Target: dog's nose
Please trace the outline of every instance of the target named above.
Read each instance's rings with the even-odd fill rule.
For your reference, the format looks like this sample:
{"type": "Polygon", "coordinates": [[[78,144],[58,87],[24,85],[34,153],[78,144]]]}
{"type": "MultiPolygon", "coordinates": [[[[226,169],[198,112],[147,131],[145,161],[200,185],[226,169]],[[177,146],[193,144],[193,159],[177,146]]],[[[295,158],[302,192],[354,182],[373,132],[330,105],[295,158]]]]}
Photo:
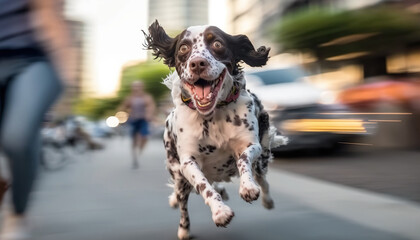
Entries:
{"type": "Polygon", "coordinates": [[[206,69],[209,64],[207,60],[203,58],[198,57],[191,60],[189,66],[190,66],[190,70],[195,73],[199,75],[202,72],[206,69]]]}

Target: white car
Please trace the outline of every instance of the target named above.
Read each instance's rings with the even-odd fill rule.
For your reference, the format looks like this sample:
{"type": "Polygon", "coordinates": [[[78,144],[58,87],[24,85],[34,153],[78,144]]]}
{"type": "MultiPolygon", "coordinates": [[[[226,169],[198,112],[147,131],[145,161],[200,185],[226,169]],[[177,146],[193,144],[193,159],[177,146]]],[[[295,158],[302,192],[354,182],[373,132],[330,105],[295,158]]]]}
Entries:
{"type": "Polygon", "coordinates": [[[247,88],[257,95],[263,103],[265,107],[270,110],[278,108],[298,107],[312,105],[319,103],[321,100],[323,90],[317,88],[313,85],[303,81],[303,79],[306,75],[304,71],[297,67],[291,67],[293,68],[271,69],[262,71],[248,72],[246,74],[247,88]]]}

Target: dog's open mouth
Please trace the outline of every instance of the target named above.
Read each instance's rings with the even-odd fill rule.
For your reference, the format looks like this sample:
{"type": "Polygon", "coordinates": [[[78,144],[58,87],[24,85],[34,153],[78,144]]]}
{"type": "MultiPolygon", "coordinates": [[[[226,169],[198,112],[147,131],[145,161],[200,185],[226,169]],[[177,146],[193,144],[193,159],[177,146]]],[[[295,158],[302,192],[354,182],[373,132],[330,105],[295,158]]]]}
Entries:
{"type": "Polygon", "coordinates": [[[211,109],[215,103],[217,95],[221,87],[225,77],[226,69],[224,69],[217,79],[211,80],[206,80],[201,78],[193,84],[187,83],[193,93],[193,97],[196,103],[196,107],[200,110],[205,111],[211,109]]]}

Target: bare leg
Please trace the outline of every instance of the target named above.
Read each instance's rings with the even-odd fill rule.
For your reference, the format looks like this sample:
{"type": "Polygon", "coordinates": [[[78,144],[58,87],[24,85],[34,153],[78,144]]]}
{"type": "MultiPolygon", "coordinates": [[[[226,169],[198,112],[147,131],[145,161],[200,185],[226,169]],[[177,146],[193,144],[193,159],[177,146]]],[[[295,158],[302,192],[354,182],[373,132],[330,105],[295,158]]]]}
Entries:
{"type": "Polygon", "coordinates": [[[147,138],[147,137],[140,135],[139,136],[139,145],[140,151],[144,151],[143,150],[146,145],[148,139],[147,138]]]}
{"type": "Polygon", "coordinates": [[[137,146],[139,145],[138,142],[139,141],[138,134],[135,134],[132,139],[133,143],[132,141],[132,165],[134,169],[138,168],[138,161],[137,146]]]}
{"type": "Polygon", "coordinates": [[[138,133],[137,133],[133,139],[133,168],[138,168],[139,166],[139,157],[143,151],[144,148],[147,142],[147,138],[138,133]]]}

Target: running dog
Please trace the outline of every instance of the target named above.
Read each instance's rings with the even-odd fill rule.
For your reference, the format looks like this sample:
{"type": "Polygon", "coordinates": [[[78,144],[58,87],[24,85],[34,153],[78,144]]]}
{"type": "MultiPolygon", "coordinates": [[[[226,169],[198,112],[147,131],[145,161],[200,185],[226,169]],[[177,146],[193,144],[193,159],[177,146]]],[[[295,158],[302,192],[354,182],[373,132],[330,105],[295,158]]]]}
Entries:
{"type": "Polygon", "coordinates": [[[239,194],[247,202],[256,201],[261,193],[263,206],[268,209],[275,207],[269,193],[269,186],[265,178],[269,161],[272,157],[270,149],[287,143],[287,138],[276,134],[275,128],[270,126],[269,117],[258,98],[245,87],[245,79],[239,63],[242,61],[253,67],[266,65],[270,49],[263,46],[255,50],[247,35],[230,35],[213,26],[196,26],[188,28],[174,38],[168,36],[157,20],[149,28],[149,34],[144,33],[146,40],[144,45],[146,49],[151,50],[156,58],[163,58],[165,64],[176,69],[163,81],[171,90],[171,94],[175,108],[167,117],[164,135],[164,144],[167,154],[166,164],[173,182],[174,191],[169,198],[169,204],[173,207],[179,206],[181,217],[178,232],[178,239],[189,239],[189,228],[190,224],[187,203],[190,192],[194,190],[201,195],[211,211],[214,223],[219,227],[226,227],[234,216],[234,212],[222,201],[228,198],[226,192],[219,182],[230,181],[231,177],[240,176],[239,194]]]}

